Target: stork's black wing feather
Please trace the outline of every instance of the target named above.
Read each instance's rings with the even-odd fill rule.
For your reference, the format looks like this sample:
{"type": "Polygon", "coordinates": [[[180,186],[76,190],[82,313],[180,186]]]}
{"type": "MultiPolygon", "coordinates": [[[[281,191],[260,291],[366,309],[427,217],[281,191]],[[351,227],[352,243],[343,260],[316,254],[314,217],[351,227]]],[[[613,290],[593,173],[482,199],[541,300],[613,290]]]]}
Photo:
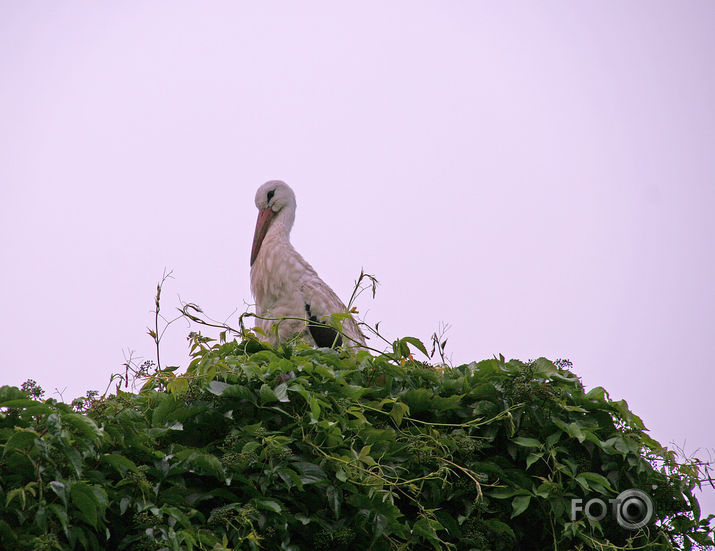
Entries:
{"type": "Polygon", "coordinates": [[[316,316],[311,313],[309,304],[304,305],[309,320],[308,327],[311,335],[318,347],[325,347],[342,346],[342,335],[340,335],[336,329],[318,320],[316,316]]]}

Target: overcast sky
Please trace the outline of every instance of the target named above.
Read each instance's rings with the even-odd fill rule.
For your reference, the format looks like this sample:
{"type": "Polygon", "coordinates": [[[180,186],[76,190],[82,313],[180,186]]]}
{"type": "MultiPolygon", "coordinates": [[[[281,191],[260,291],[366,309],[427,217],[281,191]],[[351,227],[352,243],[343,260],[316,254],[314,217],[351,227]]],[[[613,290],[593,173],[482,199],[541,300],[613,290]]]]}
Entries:
{"type": "MultiPolygon", "coordinates": [[[[163,308],[170,315],[182,301],[197,303],[212,317],[233,322],[250,303],[249,256],[256,215],[254,192],[266,179],[283,179],[294,188],[299,203],[292,242],[345,301],[362,267],[382,282],[374,301],[365,294],[357,306],[390,337],[412,335],[426,340],[443,323],[449,324],[447,352],[455,364],[492,357],[570,359],[587,388],[601,385],[642,417],[656,439],[715,460],[714,401],[715,313],[715,2],[295,2],[0,2],[0,301],[1,309],[0,384],[19,384],[29,377],[66,402],[90,389],[104,390],[130,350],[138,357],[153,359],[153,344],[145,329],[152,324],[155,286],[165,268],[175,273],[164,287],[163,308]]],[[[178,321],[167,330],[161,351],[165,363],[187,366],[186,324],[178,321]]],[[[703,510],[715,514],[715,490],[702,496],[703,510]]]]}

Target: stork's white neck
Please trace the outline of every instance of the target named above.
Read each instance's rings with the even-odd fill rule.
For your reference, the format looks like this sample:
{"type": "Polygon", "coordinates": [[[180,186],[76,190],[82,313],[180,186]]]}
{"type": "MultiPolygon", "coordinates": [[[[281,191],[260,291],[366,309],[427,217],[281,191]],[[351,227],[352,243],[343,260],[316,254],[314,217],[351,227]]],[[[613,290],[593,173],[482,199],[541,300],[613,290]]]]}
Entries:
{"type": "Polygon", "coordinates": [[[286,242],[290,242],[290,234],[295,218],[295,208],[284,208],[277,214],[271,223],[269,228],[266,234],[266,238],[279,239],[286,242]]]}

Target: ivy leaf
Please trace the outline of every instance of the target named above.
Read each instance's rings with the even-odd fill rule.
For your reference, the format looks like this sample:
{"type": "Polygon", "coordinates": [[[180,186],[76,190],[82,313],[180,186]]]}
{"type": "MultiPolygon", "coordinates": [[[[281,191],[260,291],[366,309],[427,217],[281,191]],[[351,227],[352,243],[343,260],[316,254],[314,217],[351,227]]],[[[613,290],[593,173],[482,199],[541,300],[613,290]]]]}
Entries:
{"type": "Polygon", "coordinates": [[[277,470],[278,475],[282,478],[288,489],[292,488],[294,485],[299,491],[303,491],[303,483],[298,473],[294,470],[288,467],[282,467],[277,470]]]}
{"type": "Polygon", "coordinates": [[[37,406],[38,402],[34,400],[29,398],[24,397],[22,398],[7,400],[2,403],[0,403],[0,407],[14,408],[21,409],[37,406]]]}
{"type": "Polygon", "coordinates": [[[186,464],[190,469],[195,471],[200,474],[207,474],[212,475],[221,480],[225,480],[225,473],[223,465],[217,457],[211,454],[200,452],[191,452],[185,459],[186,464]]]}
{"type": "Polygon", "coordinates": [[[7,492],[5,504],[6,509],[10,505],[14,498],[17,497],[21,504],[21,510],[25,511],[26,507],[26,494],[24,488],[16,488],[7,492]]]}
{"type": "Polygon", "coordinates": [[[173,414],[180,405],[180,402],[170,394],[163,393],[155,395],[158,401],[158,405],[154,408],[152,416],[152,426],[164,428],[168,422],[174,418],[173,414]]]}
{"type": "Polygon", "coordinates": [[[278,401],[283,402],[288,402],[289,400],[288,394],[287,392],[288,388],[286,383],[281,383],[274,389],[274,393],[278,401]]]}
{"type": "Polygon", "coordinates": [[[511,440],[516,444],[525,447],[540,447],[543,443],[538,440],[533,438],[517,436],[511,440]]]}
{"type": "Polygon", "coordinates": [[[35,439],[41,435],[34,430],[21,428],[16,428],[12,435],[8,438],[3,447],[3,458],[10,452],[14,450],[22,450],[31,447],[34,443],[35,439]]]}
{"type": "Polygon", "coordinates": [[[267,510],[276,513],[280,513],[282,510],[280,503],[274,500],[256,498],[253,502],[257,508],[267,510]]]}
{"type": "Polygon", "coordinates": [[[587,399],[594,400],[601,402],[605,402],[608,400],[609,396],[605,389],[599,386],[592,389],[584,395],[587,399]]]}
{"type": "Polygon", "coordinates": [[[179,376],[174,378],[167,383],[167,390],[176,398],[188,391],[189,387],[189,379],[184,376],[179,376]]]}
{"type": "Polygon", "coordinates": [[[577,475],[574,479],[586,490],[593,489],[604,495],[608,494],[608,492],[613,490],[608,479],[601,475],[591,472],[584,472],[577,475]]]}
{"type": "MultiPolygon", "coordinates": [[[[692,492],[702,472],[696,462],[683,461],[638,429],[640,422],[622,402],[612,402],[603,388],[585,393],[576,376],[543,358],[531,363],[497,358],[447,369],[435,368],[388,354],[373,357],[368,350],[317,350],[299,342],[273,349],[254,340],[220,343],[193,336],[193,356],[184,378],[192,381],[191,392],[164,391],[158,379],[136,394],[118,389],[85,415],[51,398],[39,403],[14,388],[0,387],[1,494],[0,547],[12,549],[43,544],[35,539],[48,532],[74,549],[136,548],[145,540],[166,551],[266,547],[352,549],[375,548],[466,549],[477,544],[467,538],[476,531],[498,547],[518,548],[516,534],[530,533],[532,548],[549,548],[555,538],[595,541],[606,537],[583,519],[570,522],[571,497],[601,496],[604,500],[621,490],[623,480],[636,481],[644,491],[659,489],[653,494],[681,496],[669,529],[672,536],[690,544],[711,545],[712,533],[692,492]],[[583,457],[589,458],[593,472],[584,472],[583,457]],[[537,402],[520,399],[538,391],[537,402]],[[661,472],[652,464],[673,466],[661,472]]],[[[633,535],[643,550],[655,546],[664,533],[657,525],[633,535]]],[[[393,341],[401,354],[417,353],[416,344],[410,338],[393,341]]]]}
{"type": "Polygon", "coordinates": [[[259,394],[261,403],[266,404],[275,402],[279,400],[279,399],[274,390],[270,388],[267,384],[263,384],[260,388],[259,394]]]}
{"type": "Polygon", "coordinates": [[[435,549],[441,549],[440,545],[441,541],[437,535],[436,531],[444,528],[437,520],[421,517],[413,524],[413,533],[426,539],[431,543],[435,549]]]}
{"type": "Polygon", "coordinates": [[[424,344],[418,339],[414,337],[403,337],[401,340],[414,346],[421,352],[426,356],[429,357],[429,355],[424,344]]]}
{"type": "Polygon", "coordinates": [[[222,395],[224,390],[231,385],[227,383],[215,380],[212,380],[207,384],[206,389],[211,393],[218,396],[222,395]]]}
{"type": "Polygon", "coordinates": [[[492,497],[499,499],[505,499],[520,495],[524,496],[529,495],[528,491],[522,488],[517,489],[504,487],[502,488],[497,488],[491,491],[489,495],[492,497]]]}
{"type": "Polygon", "coordinates": [[[534,463],[543,457],[543,452],[539,452],[541,453],[530,453],[526,460],[526,467],[527,469],[534,463]]]}
{"type": "Polygon", "coordinates": [[[300,475],[301,482],[305,485],[311,484],[323,481],[327,479],[326,474],[321,467],[313,463],[305,462],[295,462],[293,464],[300,475]]]}
{"type": "Polygon", "coordinates": [[[65,483],[57,480],[54,480],[49,483],[49,485],[52,490],[61,500],[66,508],[67,504],[67,491],[66,493],[67,486],[65,483]]]}
{"type": "Polygon", "coordinates": [[[68,413],[63,416],[64,421],[78,432],[81,436],[90,440],[99,440],[102,436],[102,432],[93,420],[89,416],[72,413],[68,413]]]}
{"type": "Polygon", "coordinates": [[[69,462],[74,469],[74,473],[76,474],[77,478],[81,478],[84,466],[81,453],[78,448],[67,446],[63,446],[62,450],[69,461],[69,462]]]}
{"type": "Polygon", "coordinates": [[[516,542],[516,536],[514,532],[510,526],[503,522],[497,519],[492,518],[490,519],[486,519],[484,523],[491,531],[498,535],[503,540],[505,537],[512,542],[516,542]]]}
{"type": "Polygon", "coordinates": [[[531,497],[530,495],[524,495],[515,497],[512,502],[512,511],[511,518],[517,517],[525,511],[529,505],[531,497]]]}
{"type": "Polygon", "coordinates": [[[69,537],[69,517],[66,509],[57,504],[49,504],[48,508],[55,516],[59,521],[63,529],[65,536],[69,537]]]}
{"type": "Polygon", "coordinates": [[[401,425],[403,418],[405,414],[409,414],[409,406],[402,402],[397,401],[393,403],[393,406],[390,412],[390,416],[398,427],[401,425]]]}
{"type": "Polygon", "coordinates": [[[331,510],[336,520],[340,519],[341,501],[341,491],[337,489],[333,486],[329,486],[326,492],[326,496],[331,510]]]}
{"type": "MultiPolygon", "coordinates": [[[[0,407],[9,407],[7,404],[13,400],[28,399],[26,393],[16,387],[7,385],[0,386],[0,407]]],[[[34,403],[37,404],[34,400],[30,400],[34,403]]]]}
{"type": "Polygon", "coordinates": [[[129,459],[117,453],[113,453],[111,454],[105,454],[101,456],[102,460],[111,465],[123,476],[129,471],[137,473],[138,469],[135,463],[129,459]]]}
{"type": "Polygon", "coordinates": [[[80,512],[80,517],[87,523],[96,528],[98,520],[98,504],[97,499],[91,487],[85,483],[81,482],[76,482],[71,485],[70,494],[72,503],[80,512]]]}

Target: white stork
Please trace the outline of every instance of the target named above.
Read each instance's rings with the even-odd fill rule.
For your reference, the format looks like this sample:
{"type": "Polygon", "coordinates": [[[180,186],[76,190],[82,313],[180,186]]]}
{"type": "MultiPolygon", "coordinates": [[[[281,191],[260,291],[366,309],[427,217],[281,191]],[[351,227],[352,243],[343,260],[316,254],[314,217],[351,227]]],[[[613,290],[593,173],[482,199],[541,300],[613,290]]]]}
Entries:
{"type": "MultiPolygon", "coordinates": [[[[264,330],[274,344],[277,340],[284,341],[300,334],[309,344],[324,347],[343,344],[343,340],[336,330],[324,323],[330,314],[347,312],[347,308],[330,287],[321,279],[313,268],[290,244],[290,232],[295,220],[296,201],[294,192],[285,182],[274,180],[264,183],[256,192],[255,203],[259,211],[251,253],[251,288],[257,304],[258,326],[264,330]],[[279,323],[277,339],[271,329],[275,323],[279,323]]],[[[364,338],[356,323],[351,317],[343,322],[342,329],[349,347],[364,345],[364,338]]]]}

